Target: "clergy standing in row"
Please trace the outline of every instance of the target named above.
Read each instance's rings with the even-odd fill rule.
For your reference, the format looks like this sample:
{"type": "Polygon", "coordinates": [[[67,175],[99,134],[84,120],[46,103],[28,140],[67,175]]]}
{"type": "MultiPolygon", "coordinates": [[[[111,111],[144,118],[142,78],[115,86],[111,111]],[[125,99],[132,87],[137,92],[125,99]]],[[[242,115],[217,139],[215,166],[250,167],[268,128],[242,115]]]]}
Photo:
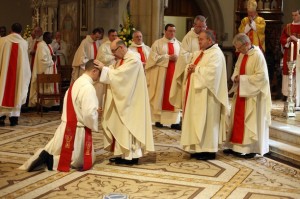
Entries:
{"type": "Polygon", "coordinates": [[[175,37],[176,31],[175,25],[171,24],[167,24],[165,27],[165,33],[164,37],[155,41],[152,46],[145,68],[148,89],[152,116],[152,121],[155,122],[155,126],[160,128],[164,125],[171,125],[171,128],[181,130],[180,119],[180,110],[170,104],[169,98],[171,85],[175,69],[175,65],[177,60],[181,44],[175,37]]]}
{"type": "Polygon", "coordinates": [[[112,42],[110,47],[113,54],[118,60],[115,65],[112,65],[108,67],[103,67],[101,74],[100,81],[107,84],[107,91],[103,115],[104,145],[105,149],[113,152],[116,157],[110,159],[110,162],[117,164],[137,164],[140,157],[141,157],[147,152],[154,151],[154,147],[152,126],[149,101],[146,82],[144,73],[143,64],[136,54],[127,48],[123,40],[117,39],[112,42]]]}
{"type": "MultiPolygon", "coordinates": [[[[49,32],[45,32],[43,35],[43,41],[39,42],[37,48],[33,67],[32,72],[29,100],[28,106],[31,107],[36,107],[37,103],[37,74],[57,74],[56,61],[56,57],[50,44],[51,44],[52,40],[52,34],[49,32]]],[[[58,91],[58,85],[56,84],[50,84],[46,87],[45,88],[45,92],[50,93],[57,93],[58,91]]],[[[47,100],[45,104],[44,103],[45,107],[50,107],[59,105],[57,104],[59,103],[55,100],[47,100]]]]}
{"type": "Polygon", "coordinates": [[[183,116],[181,140],[180,142],[184,150],[191,153],[191,158],[195,158],[199,160],[210,160],[215,159],[218,148],[226,134],[226,120],[229,115],[229,105],[227,85],[226,63],[223,53],[216,42],[216,40],[213,32],[209,30],[204,30],[199,35],[199,44],[201,47],[201,51],[196,51],[193,55],[191,63],[186,68],[184,81],[185,85],[185,98],[183,110],[183,116]]]}
{"type": "Polygon", "coordinates": [[[190,63],[193,53],[200,50],[199,41],[198,42],[199,33],[207,28],[206,22],[206,18],[201,15],[199,15],[195,17],[193,27],[184,37],[182,41],[178,59],[175,66],[175,70],[172,82],[170,93],[170,97],[169,99],[171,104],[178,108],[182,109],[182,104],[185,93],[184,95],[183,91],[184,89],[182,88],[184,84],[183,80],[184,76],[184,73],[186,65],[190,63]]]}
{"type": "Polygon", "coordinates": [[[20,117],[20,113],[21,107],[26,101],[31,75],[31,73],[27,50],[28,50],[28,46],[27,42],[23,39],[21,35],[22,27],[20,23],[14,23],[11,27],[11,34],[1,38],[0,41],[0,126],[5,126],[5,120],[7,114],[10,121],[10,126],[14,126],[18,124],[18,118],[20,117]]]}
{"type": "Polygon", "coordinates": [[[61,123],[56,130],[54,136],[47,144],[44,148],[37,150],[34,155],[23,164],[19,169],[29,171],[29,172],[47,168],[49,170],[56,170],[66,172],[70,170],[70,168],[75,168],[81,170],[87,170],[91,168],[95,161],[95,155],[92,137],[92,132],[98,132],[98,115],[101,111],[98,107],[98,102],[95,90],[93,84],[95,81],[99,81],[100,73],[100,66],[95,64],[93,60],[86,62],[84,74],[75,81],[70,87],[66,93],[64,99],[63,114],[62,112],[61,123]]]}
{"type": "Polygon", "coordinates": [[[133,41],[130,47],[128,48],[134,52],[137,52],[139,55],[144,67],[145,67],[148,57],[150,53],[150,47],[144,44],[143,40],[143,36],[141,31],[136,30],[136,31],[133,32],[132,37],[132,41],[133,41]]]}
{"type": "Polygon", "coordinates": [[[235,92],[233,98],[230,119],[230,125],[227,136],[227,142],[226,144],[228,148],[223,151],[226,154],[232,154],[239,157],[246,158],[253,158],[256,153],[263,155],[269,152],[269,126],[271,123],[271,99],[268,72],[266,61],[262,51],[256,46],[251,44],[249,37],[243,33],[238,33],[233,40],[233,44],[238,52],[240,52],[238,59],[235,66],[235,69],[231,78],[234,83],[235,92]]]}

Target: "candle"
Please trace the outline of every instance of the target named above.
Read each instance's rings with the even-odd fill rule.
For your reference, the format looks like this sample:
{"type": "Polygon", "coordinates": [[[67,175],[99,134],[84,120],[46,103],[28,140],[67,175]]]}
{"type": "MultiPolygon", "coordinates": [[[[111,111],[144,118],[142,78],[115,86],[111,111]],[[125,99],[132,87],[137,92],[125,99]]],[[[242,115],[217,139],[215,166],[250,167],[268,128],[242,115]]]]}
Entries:
{"type": "Polygon", "coordinates": [[[300,51],[300,39],[298,39],[297,42],[297,50],[296,55],[300,54],[299,49],[300,51]]]}
{"type": "Polygon", "coordinates": [[[291,46],[290,57],[290,61],[291,61],[295,60],[293,59],[294,51],[294,44],[295,43],[291,42],[291,46]]]}

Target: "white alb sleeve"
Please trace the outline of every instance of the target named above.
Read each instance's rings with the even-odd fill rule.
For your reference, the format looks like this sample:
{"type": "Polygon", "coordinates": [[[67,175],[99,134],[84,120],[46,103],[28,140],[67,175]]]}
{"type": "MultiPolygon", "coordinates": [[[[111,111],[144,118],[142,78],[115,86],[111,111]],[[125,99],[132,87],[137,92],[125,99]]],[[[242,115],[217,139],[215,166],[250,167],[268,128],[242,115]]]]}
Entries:
{"type": "Polygon", "coordinates": [[[110,68],[108,67],[103,67],[101,73],[100,79],[99,80],[101,83],[110,84],[110,80],[108,74],[110,70],[110,68]]]}

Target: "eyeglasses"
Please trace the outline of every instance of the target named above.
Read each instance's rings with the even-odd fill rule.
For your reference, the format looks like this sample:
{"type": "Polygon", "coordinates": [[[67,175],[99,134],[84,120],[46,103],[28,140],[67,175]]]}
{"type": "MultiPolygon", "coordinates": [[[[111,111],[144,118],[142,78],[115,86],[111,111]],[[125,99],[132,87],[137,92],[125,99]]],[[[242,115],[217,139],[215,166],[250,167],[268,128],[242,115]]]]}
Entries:
{"type": "Polygon", "coordinates": [[[239,46],[240,47],[235,46],[236,50],[241,51],[239,50],[243,49],[243,47],[247,44],[245,43],[239,46]]]}
{"type": "Polygon", "coordinates": [[[119,46],[115,49],[111,49],[111,52],[114,53],[118,50],[120,46],[119,46]]]}

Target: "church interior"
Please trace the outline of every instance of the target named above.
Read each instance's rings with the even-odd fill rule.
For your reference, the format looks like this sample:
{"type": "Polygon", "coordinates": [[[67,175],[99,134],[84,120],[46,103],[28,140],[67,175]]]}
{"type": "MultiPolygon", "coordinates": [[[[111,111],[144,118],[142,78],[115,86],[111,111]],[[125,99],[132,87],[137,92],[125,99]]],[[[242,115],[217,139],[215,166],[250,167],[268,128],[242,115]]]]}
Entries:
{"type": "MultiPolygon", "coordinates": [[[[69,172],[46,171],[28,172],[17,169],[37,150],[43,147],[52,137],[61,119],[61,113],[57,111],[44,112],[42,117],[37,111],[21,112],[18,126],[0,126],[0,198],[127,198],[159,198],[163,199],[206,198],[228,198],[235,199],[244,198],[253,199],[300,198],[300,107],[296,107],[293,117],[287,115],[281,91],[281,62],[282,55],[280,43],[280,36],[285,24],[292,22],[292,12],[300,8],[300,0],[259,0],[263,7],[257,13],[266,20],[266,50],[265,57],[267,62],[272,96],[272,122],[270,126],[270,152],[264,156],[259,155],[251,159],[244,159],[222,153],[222,148],[218,151],[216,160],[202,161],[191,159],[189,155],[180,145],[180,130],[175,130],[168,127],[160,128],[153,126],[155,150],[140,159],[139,164],[135,165],[116,165],[108,161],[112,154],[104,150],[103,143],[103,129],[99,122],[99,133],[92,134],[96,153],[96,162],[91,170],[81,172],[73,169],[69,172]]],[[[228,89],[232,85],[230,77],[233,71],[236,59],[236,55],[232,40],[243,17],[247,15],[245,4],[246,0],[108,0],[16,0],[1,2],[0,13],[0,26],[5,26],[8,34],[11,23],[18,22],[23,26],[22,34],[25,40],[32,28],[38,25],[45,31],[62,33],[62,38],[68,45],[68,54],[65,65],[61,66],[63,84],[66,88],[70,83],[73,56],[82,39],[97,27],[103,27],[106,34],[109,29],[134,28],[142,32],[144,43],[151,47],[152,43],[163,36],[164,24],[173,23],[176,27],[176,37],[180,41],[193,25],[193,20],[196,15],[204,15],[207,19],[207,26],[216,32],[217,41],[226,58],[228,89]]]]}

